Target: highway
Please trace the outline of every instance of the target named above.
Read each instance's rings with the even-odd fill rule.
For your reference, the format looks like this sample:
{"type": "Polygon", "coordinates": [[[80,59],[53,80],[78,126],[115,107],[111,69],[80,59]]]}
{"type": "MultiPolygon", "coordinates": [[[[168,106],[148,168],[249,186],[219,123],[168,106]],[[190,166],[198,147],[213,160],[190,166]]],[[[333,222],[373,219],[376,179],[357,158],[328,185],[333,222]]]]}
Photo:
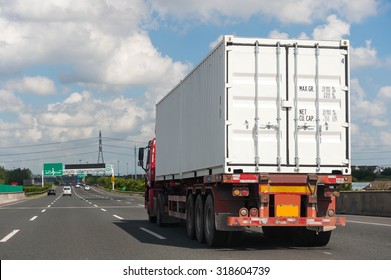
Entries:
{"type": "Polygon", "coordinates": [[[42,195],[38,197],[11,204],[0,206],[0,259],[5,260],[140,260],[148,259],[167,260],[175,259],[216,260],[256,260],[260,259],[279,260],[391,260],[391,217],[347,216],[347,226],[339,228],[333,232],[330,243],[324,247],[296,247],[276,241],[271,242],[263,237],[261,229],[250,229],[245,232],[242,242],[237,247],[210,248],[193,240],[188,240],[184,223],[159,227],[155,224],[150,224],[143,206],[143,198],[120,194],[109,193],[96,188],[87,191],[82,188],[72,187],[72,196],[62,196],[62,187],[56,187],[57,196],[42,195]]]}

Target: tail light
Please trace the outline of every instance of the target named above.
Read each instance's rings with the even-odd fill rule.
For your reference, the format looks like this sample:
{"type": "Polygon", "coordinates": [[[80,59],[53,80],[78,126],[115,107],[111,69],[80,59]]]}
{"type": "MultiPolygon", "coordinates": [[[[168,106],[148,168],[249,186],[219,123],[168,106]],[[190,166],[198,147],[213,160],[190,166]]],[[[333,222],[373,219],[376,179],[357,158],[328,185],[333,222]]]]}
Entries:
{"type": "Polygon", "coordinates": [[[259,216],[259,212],[257,208],[251,208],[250,211],[250,217],[258,217],[259,216]]]}
{"type": "Polygon", "coordinates": [[[245,197],[249,196],[249,188],[247,187],[233,187],[232,191],[232,195],[236,197],[245,197]]]}
{"type": "Polygon", "coordinates": [[[239,216],[244,217],[248,217],[248,209],[246,208],[241,208],[239,211],[239,216]]]}

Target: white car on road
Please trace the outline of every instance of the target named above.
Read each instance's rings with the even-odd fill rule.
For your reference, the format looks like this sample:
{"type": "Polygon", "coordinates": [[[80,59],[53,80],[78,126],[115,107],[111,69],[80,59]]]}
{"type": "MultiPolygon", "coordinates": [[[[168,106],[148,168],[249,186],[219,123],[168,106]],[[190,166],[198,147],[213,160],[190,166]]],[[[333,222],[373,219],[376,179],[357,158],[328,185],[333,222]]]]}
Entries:
{"type": "Polygon", "coordinates": [[[71,192],[71,187],[69,186],[64,186],[63,191],[63,196],[67,195],[71,196],[72,195],[71,192]]]}

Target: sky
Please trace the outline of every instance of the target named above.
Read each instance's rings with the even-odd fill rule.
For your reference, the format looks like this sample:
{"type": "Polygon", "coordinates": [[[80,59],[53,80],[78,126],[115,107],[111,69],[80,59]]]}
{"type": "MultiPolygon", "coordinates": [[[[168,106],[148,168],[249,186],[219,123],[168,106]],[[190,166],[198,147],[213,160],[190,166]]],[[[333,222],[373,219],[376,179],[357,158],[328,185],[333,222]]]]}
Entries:
{"type": "Polygon", "coordinates": [[[144,146],[154,136],[155,104],[207,55],[222,35],[245,37],[330,40],[349,39],[351,44],[351,99],[352,165],[391,165],[391,28],[391,1],[387,0],[273,0],[201,0],[195,1],[171,0],[0,0],[0,165],[7,169],[27,168],[40,175],[44,163],[55,162],[70,163],[96,163],[98,159],[98,137],[101,130],[104,161],[113,165],[120,175],[135,174],[135,148],[144,146]]]}

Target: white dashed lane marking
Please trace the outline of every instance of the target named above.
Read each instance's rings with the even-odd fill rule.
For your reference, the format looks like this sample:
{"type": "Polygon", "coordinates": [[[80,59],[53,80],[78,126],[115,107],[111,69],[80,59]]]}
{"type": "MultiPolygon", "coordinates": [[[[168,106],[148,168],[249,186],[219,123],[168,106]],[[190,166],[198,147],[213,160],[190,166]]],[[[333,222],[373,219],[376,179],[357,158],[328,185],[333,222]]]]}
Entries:
{"type": "Polygon", "coordinates": [[[140,229],[158,238],[159,239],[163,240],[167,239],[165,237],[158,234],[154,232],[149,230],[142,227],[140,227],[140,229]]]}
{"type": "Polygon", "coordinates": [[[15,229],[17,230],[14,230],[2,239],[1,238],[0,242],[6,242],[11,238],[18,232],[19,232],[19,229],[15,229]]]}

